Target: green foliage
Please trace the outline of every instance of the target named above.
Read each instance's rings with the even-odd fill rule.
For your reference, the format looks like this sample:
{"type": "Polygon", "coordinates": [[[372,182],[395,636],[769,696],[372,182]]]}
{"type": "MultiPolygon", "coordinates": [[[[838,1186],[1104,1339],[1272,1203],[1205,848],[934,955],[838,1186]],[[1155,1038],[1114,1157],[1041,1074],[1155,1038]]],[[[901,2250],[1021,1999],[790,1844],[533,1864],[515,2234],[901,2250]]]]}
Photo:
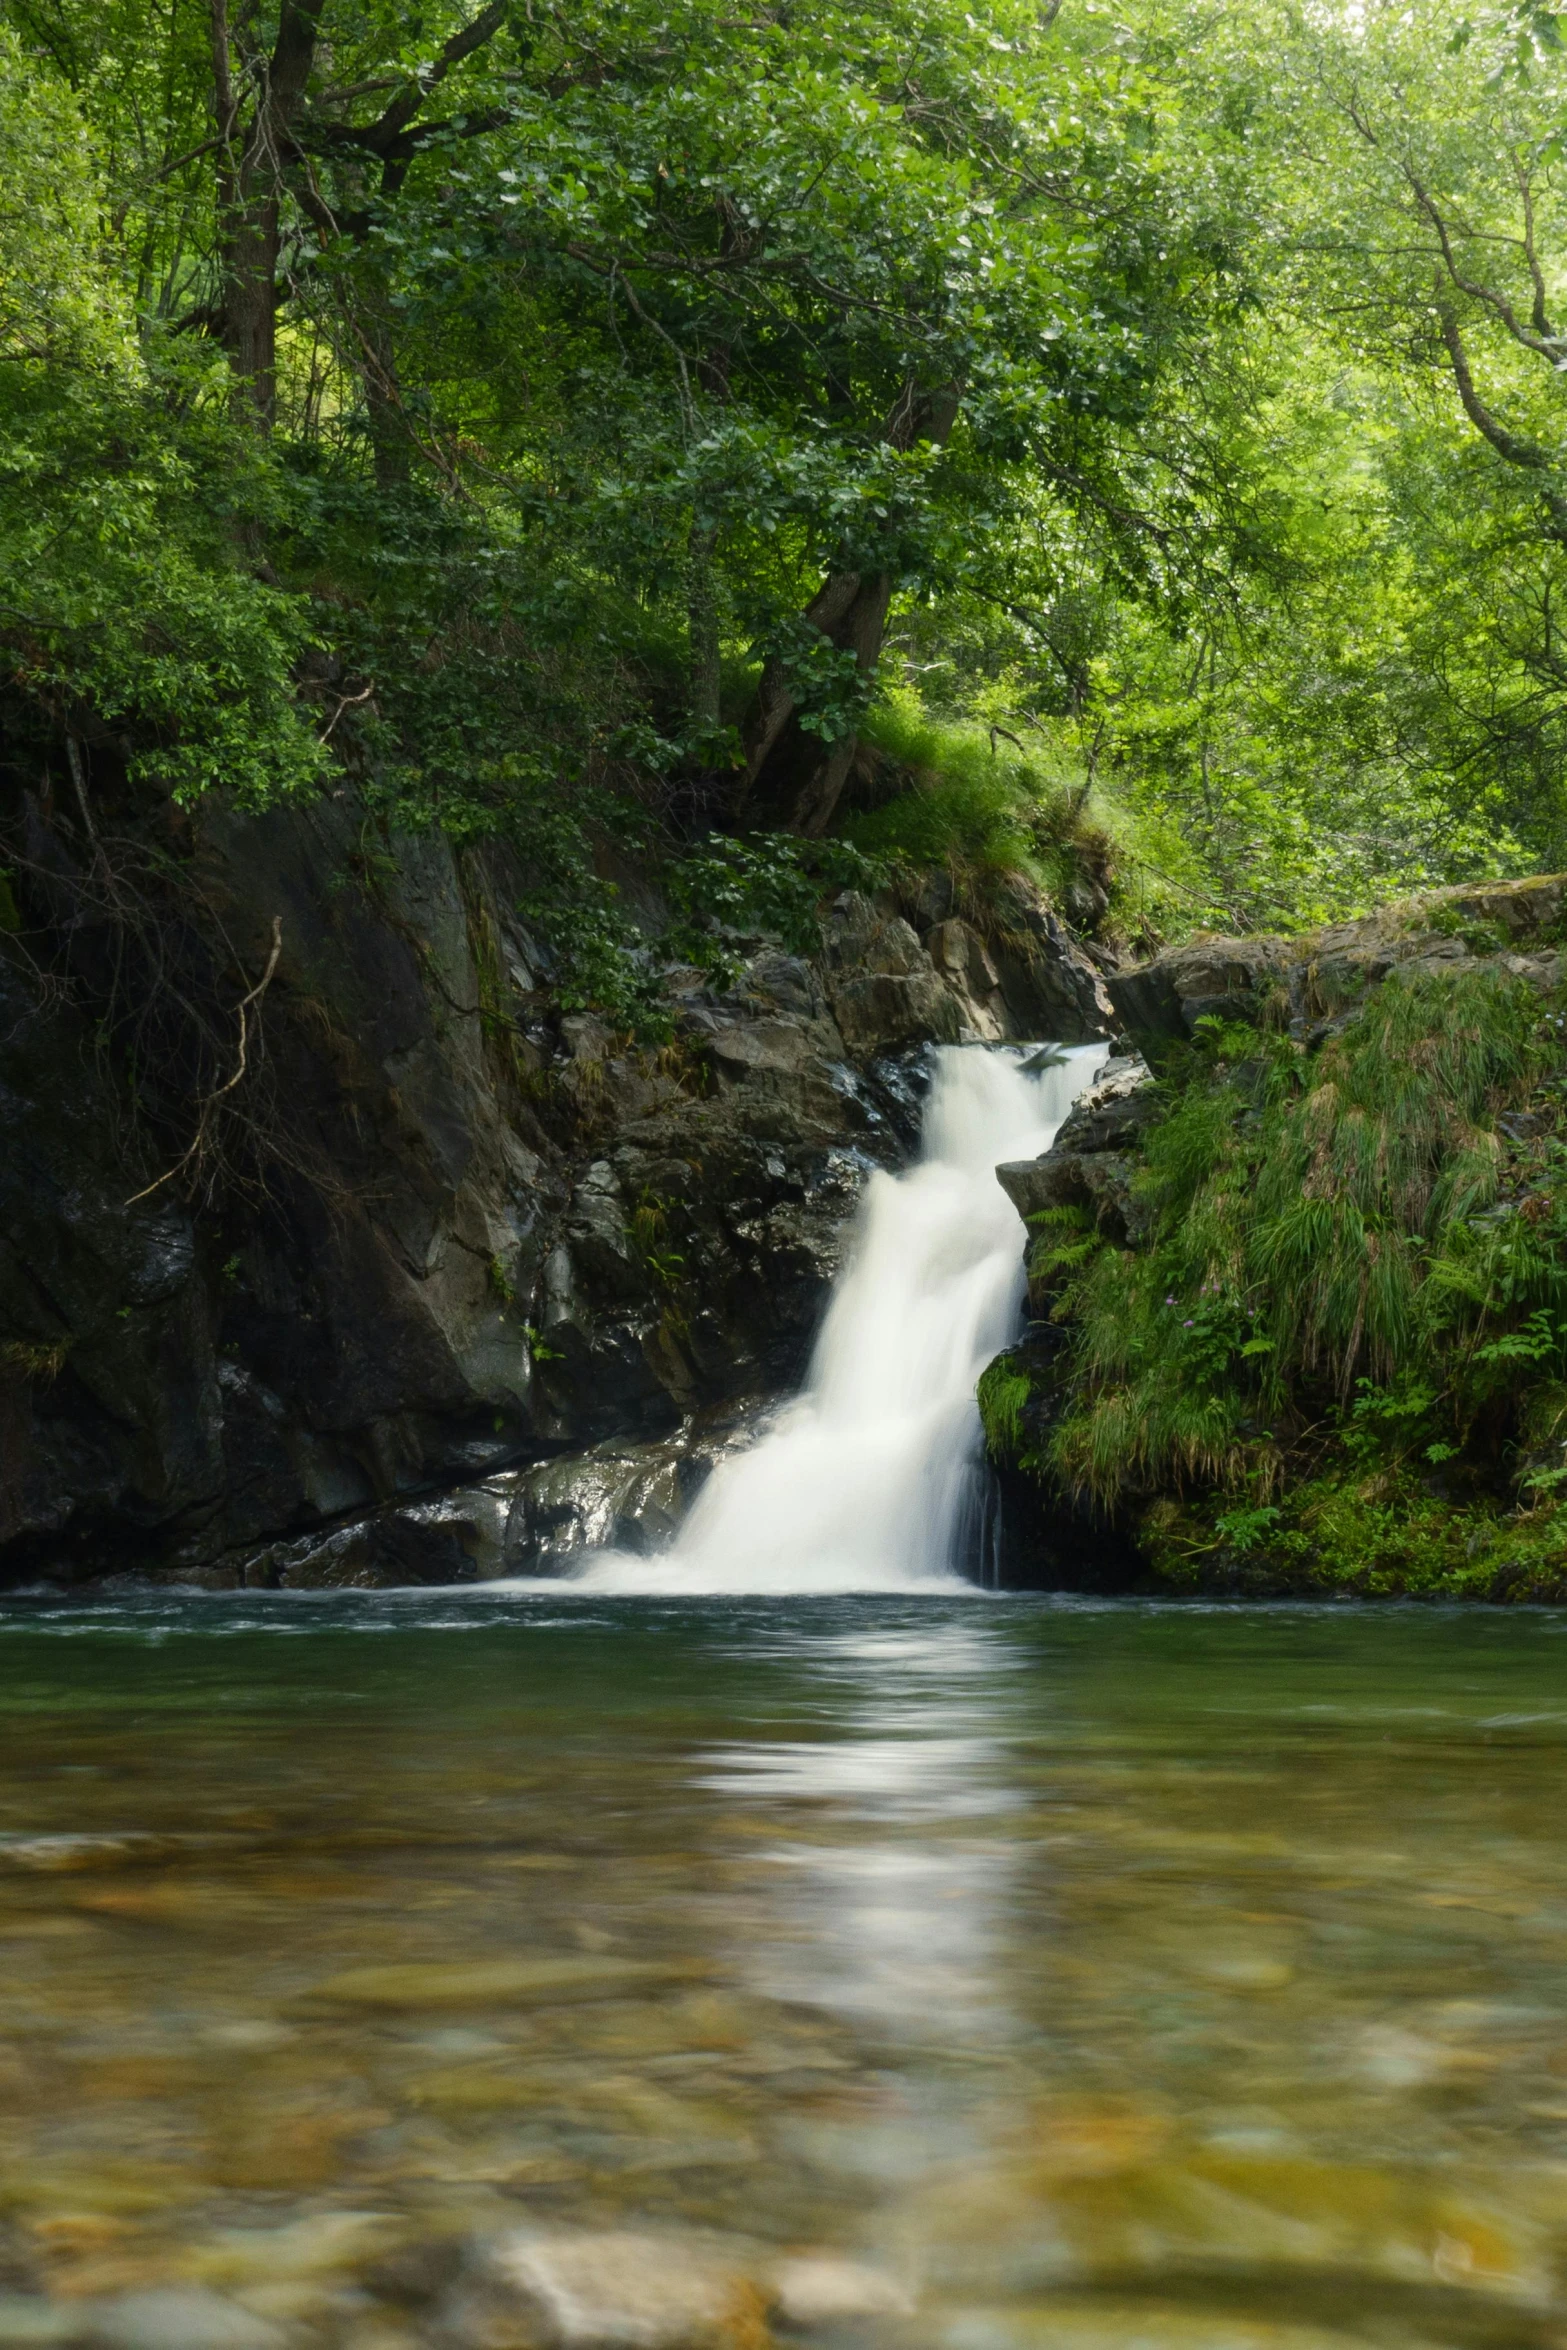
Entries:
{"type": "Polygon", "coordinates": [[[101,187],[91,133],[72,91],[57,76],[29,71],[23,46],[10,26],[0,19],[0,357],[75,369],[106,367],[132,371],[136,362],[130,308],[101,250],[100,217],[101,187]]]}
{"type": "Polygon", "coordinates": [[[885,879],[882,866],[846,841],[809,842],[790,835],[754,834],[738,838],[715,833],[671,862],[664,873],[664,884],[675,918],[662,943],[667,951],[701,968],[722,972],[736,967],[729,940],[769,935],[799,954],[818,949],[817,912],[825,892],[847,888],[874,889],[885,879]]]}
{"type": "Polygon", "coordinates": [[[989,1457],[999,1462],[1017,1459],[1023,1438],[1023,1412],[1033,1390],[1030,1379],[1011,1357],[1004,1355],[992,1362],[980,1376],[976,1394],[989,1457]]]}
{"type": "Polygon", "coordinates": [[[1127,1491],[1196,1487],[1269,1507],[1301,1447],[1326,1447],[1348,1467],[1417,1458],[1433,1466],[1494,1442],[1495,1413],[1515,1410],[1519,1391],[1560,1374],[1567,1289],[1567,1149],[1554,1137],[1518,1144],[1499,1122],[1533,1098],[1555,1103],[1556,1033],[1533,992],[1491,970],[1386,982],[1341,1032],[1311,1054],[1281,1038],[1219,1027],[1167,1080],[1168,1114],[1148,1132],[1137,1188],[1152,1229],[1137,1251],[1097,1248],[1069,1275],[1054,1310],[1075,1334],[1067,1408],[1051,1436],[1051,1470],[1105,1500],[1127,1491]]]}
{"type": "Polygon", "coordinates": [[[939,722],[909,694],[885,700],[866,720],[865,738],[910,775],[912,786],[879,808],[845,821],[847,836],[872,853],[900,858],[912,866],[948,865],[982,875],[1031,865],[1035,843],[1030,821],[1043,780],[1034,767],[1008,753],[998,758],[979,727],[939,722]]]}
{"type": "Polygon", "coordinates": [[[186,800],[219,783],[244,804],[259,805],[320,780],[329,760],[294,686],[294,669],[314,634],[308,606],[257,575],[243,558],[243,534],[276,510],[276,486],[248,440],[198,399],[192,412],[171,416],[156,379],[142,386],[39,370],[27,361],[0,362],[0,665],[40,727],[80,707],[124,735],[129,773],[186,800]]]}
{"type": "Polygon", "coordinates": [[[1557,1603],[1567,1594],[1567,1510],[1552,1501],[1519,1511],[1483,1496],[1460,1498],[1431,1491],[1430,1483],[1408,1467],[1395,1467],[1368,1478],[1330,1469],[1288,1488],[1277,1505],[1258,1510],[1234,1509],[1217,1516],[1202,1501],[1166,1502],[1144,1514],[1140,1542],[1161,1582],[1178,1591],[1223,1588],[1260,1596],[1284,1594],[1557,1603]]]}
{"type": "MultiPolygon", "coordinates": [[[[268,117],[275,6],[222,25],[136,0],[0,0],[0,643],[8,711],[34,745],[69,723],[111,730],[137,783],[190,798],[218,784],[256,806],[346,768],[386,826],[510,837],[533,871],[528,908],[570,1002],[654,1032],[648,942],[604,871],[747,818],[739,778],[757,677],[788,685],[797,733],[825,748],[858,733],[875,774],[840,831],[879,862],[946,866],[979,895],[1006,871],[1031,871],[1070,918],[1132,942],[1184,928],[1307,924],[1399,889],[1567,856],[1567,671],[1560,640],[1567,520],[1555,302],[1567,232],[1560,137],[1567,57],[1516,7],[1477,9],[1459,43],[1442,0],[1338,14],[1260,0],[1194,17],[1155,0],[1103,12],[822,0],[738,14],[705,0],[601,0],[500,12],[326,0],[286,122],[268,117]],[[266,386],[238,384],[236,254],[276,211],[266,386]],[[824,579],[884,590],[888,622],[843,643],[821,624],[824,579]]],[[[747,841],[675,859],[676,945],[720,968],[723,929],[809,936],[810,884],[833,876],[747,841]]]]}
{"type": "Polygon", "coordinates": [[[932,713],[910,687],[890,690],[865,716],[860,737],[903,787],[879,806],[842,819],[842,835],[874,855],[913,868],[944,866],[981,902],[997,876],[1020,871],[1034,876],[1056,903],[1069,907],[1086,879],[1098,881],[1123,930],[1177,917],[1178,899],[1165,880],[1166,867],[1182,863],[1182,849],[1102,787],[1096,791],[1048,733],[1025,748],[974,719],[943,718],[932,713]]]}

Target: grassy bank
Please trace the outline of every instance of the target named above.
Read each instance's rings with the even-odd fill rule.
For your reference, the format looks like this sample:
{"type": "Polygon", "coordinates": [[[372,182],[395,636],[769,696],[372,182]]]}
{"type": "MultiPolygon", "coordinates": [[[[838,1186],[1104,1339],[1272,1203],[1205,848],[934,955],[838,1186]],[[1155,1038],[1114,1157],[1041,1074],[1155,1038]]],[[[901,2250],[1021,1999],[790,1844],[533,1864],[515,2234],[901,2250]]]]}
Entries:
{"type": "Polygon", "coordinates": [[[1500,1597],[1559,1596],[1567,1587],[1567,1056],[1561,1008],[1496,964],[1384,983],[1341,1030],[1311,1049],[1276,1028],[1210,1023],[1161,1070],[1161,1107],[1129,1180],[1131,1246],[1071,1208],[1038,1219],[1031,1272],[1046,1331],[987,1375],[981,1399],[994,1452],[1034,1472],[1044,1488],[1083,1495],[1134,1530],[1155,1578],[1172,1587],[1500,1597]]]}

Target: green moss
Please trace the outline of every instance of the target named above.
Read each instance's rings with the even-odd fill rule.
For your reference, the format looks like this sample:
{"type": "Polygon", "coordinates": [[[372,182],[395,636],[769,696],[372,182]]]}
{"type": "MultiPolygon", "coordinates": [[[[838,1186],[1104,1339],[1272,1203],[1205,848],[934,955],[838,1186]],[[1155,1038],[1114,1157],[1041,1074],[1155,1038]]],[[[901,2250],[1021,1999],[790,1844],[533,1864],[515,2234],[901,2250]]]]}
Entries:
{"type": "Polygon", "coordinates": [[[1159,1578],[1176,1590],[1210,1590],[1220,1586],[1251,1594],[1486,1600],[1560,1600],[1567,1595],[1567,1510],[1557,1505],[1518,1512],[1484,1500],[1458,1501],[1431,1490],[1410,1472],[1396,1470],[1363,1480],[1326,1473],[1284,1493],[1278,1506],[1251,1514],[1268,1522],[1253,1529],[1235,1524],[1247,1513],[1217,1511],[1215,1497],[1157,1504],[1145,1513],[1138,1530],[1142,1549],[1159,1578]]]}
{"type": "Polygon", "coordinates": [[[990,1364],[980,1378],[976,1393],[989,1456],[999,1462],[1016,1458],[1024,1435],[1022,1414],[1033,1389],[1029,1376],[1011,1356],[1003,1355],[990,1364]]]}

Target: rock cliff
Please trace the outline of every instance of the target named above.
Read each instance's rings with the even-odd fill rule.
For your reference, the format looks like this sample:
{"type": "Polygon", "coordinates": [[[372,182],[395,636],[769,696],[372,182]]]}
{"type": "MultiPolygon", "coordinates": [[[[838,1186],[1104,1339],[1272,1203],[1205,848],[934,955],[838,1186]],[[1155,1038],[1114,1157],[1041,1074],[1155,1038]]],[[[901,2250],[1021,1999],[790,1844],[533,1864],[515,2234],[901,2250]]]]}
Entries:
{"type": "Polygon", "coordinates": [[[132,810],[112,842],[39,795],[14,805],[0,976],[0,1575],[58,1581],[129,1571],[222,1585],[440,1582],[563,1562],[595,1541],[656,1539],[754,1410],[798,1380],[865,1173],[906,1157],[916,1137],[926,1047],[946,1038],[1107,1034],[1114,1018],[1098,965],[1025,888],[990,942],[957,916],[941,876],[908,908],[850,893],[823,908],[820,951],[803,958],[762,937],[732,940],[737,977],[727,987],[679,965],[658,971],[672,1041],[637,1051],[591,1013],[563,1009],[549,956],[521,913],[530,879],[512,850],[383,837],[349,792],[252,817],[214,805],[192,823],[170,807],[132,810]]]}

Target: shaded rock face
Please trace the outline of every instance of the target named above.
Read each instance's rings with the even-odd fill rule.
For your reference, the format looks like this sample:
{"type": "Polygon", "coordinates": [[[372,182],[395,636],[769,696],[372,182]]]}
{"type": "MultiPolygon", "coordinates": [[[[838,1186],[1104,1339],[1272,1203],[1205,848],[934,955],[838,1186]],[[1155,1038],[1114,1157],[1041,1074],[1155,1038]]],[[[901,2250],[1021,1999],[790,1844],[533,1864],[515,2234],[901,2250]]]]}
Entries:
{"type": "Polygon", "coordinates": [[[64,1580],[137,1569],[223,1586],[448,1582],[564,1561],[597,1539],[655,1541],[700,1481],[714,1417],[798,1382],[867,1173],[904,1162],[916,1144],[928,1046],[966,1033],[1023,1034],[1052,989],[1076,1002],[1092,964],[1039,913],[1027,986],[946,924],[939,963],[903,915],[852,892],[826,909],[820,954],[805,960],[759,940],[726,990],[690,970],[665,975],[676,1042],[658,1054],[632,1051],[591,1014],[561,1014],[547,953],[517,914],[529,880],[507,849],[457,852],[441,837],[383,842],[350,792],[254,819],[214,806],[179,841],[227,1056],[242,999],[281,950],[251,1030],[244,1102],[256,1106],[236,1179],[193,1206],[174,1170],[198,1104],[178,1101],[163,1122],[137,1117],[122,1062],[104,1048],[94,963],[74,950],[91,926],[74,837],[34,804],[26,812],[44,976],[0,953],[0,1576],[64,1580]],[[581,1487],[549,1482],[564,1455],[583,1454],[581,1487]],[[64,986],[46,960],[59,939],[64,986]]]}
{"type": "Polygon", "coordinates": [[[1106,991],[1119,1022],[1147,1050],[1191,1035],[1204,1016],[1251,1021],[1270,1008],[1300,1041],[1316,1041],[1353,1013],[1364,992],[1396,970],[1415,972],[1487,963],[1546,990],[1560,979],[1563,922],[1567,914],[1567,876],[1544,876],[1515,881],[1449,887],[1383,908],[1369,917],[1294,938],[1206,938],[1183,942],[1140,969],[1109,976],[1106,991]]]}
{"type": "Polygon", "coordinates": [[[1127,1534],[1087,1505],[1065,1495],[1046,1494],[1037,1479],[1013,1467],[992,1471],[994,1527],[989,1566],[997,1587],[1006,1590],[1051,1591],[1113,1596],[1130,1593],[1147,1580],[1146,1563],[1127,1534]]]}
{"type": "Polygon", "coordinates": [[[423,1498],[387,1504],[344,1521],[251,1548],[140,1569],[140,1578],[212,1589],[390,1588],[468,1584],[569,1572],[594,1551],[611,1547],[646,1556],[667,1547],[718,1462],[757,1441],[772,1416],[772,1406],[692,1416],[663,1438],[638,1443],[618,1437],[525,1466],[507,1467],[423,1498]]]}

